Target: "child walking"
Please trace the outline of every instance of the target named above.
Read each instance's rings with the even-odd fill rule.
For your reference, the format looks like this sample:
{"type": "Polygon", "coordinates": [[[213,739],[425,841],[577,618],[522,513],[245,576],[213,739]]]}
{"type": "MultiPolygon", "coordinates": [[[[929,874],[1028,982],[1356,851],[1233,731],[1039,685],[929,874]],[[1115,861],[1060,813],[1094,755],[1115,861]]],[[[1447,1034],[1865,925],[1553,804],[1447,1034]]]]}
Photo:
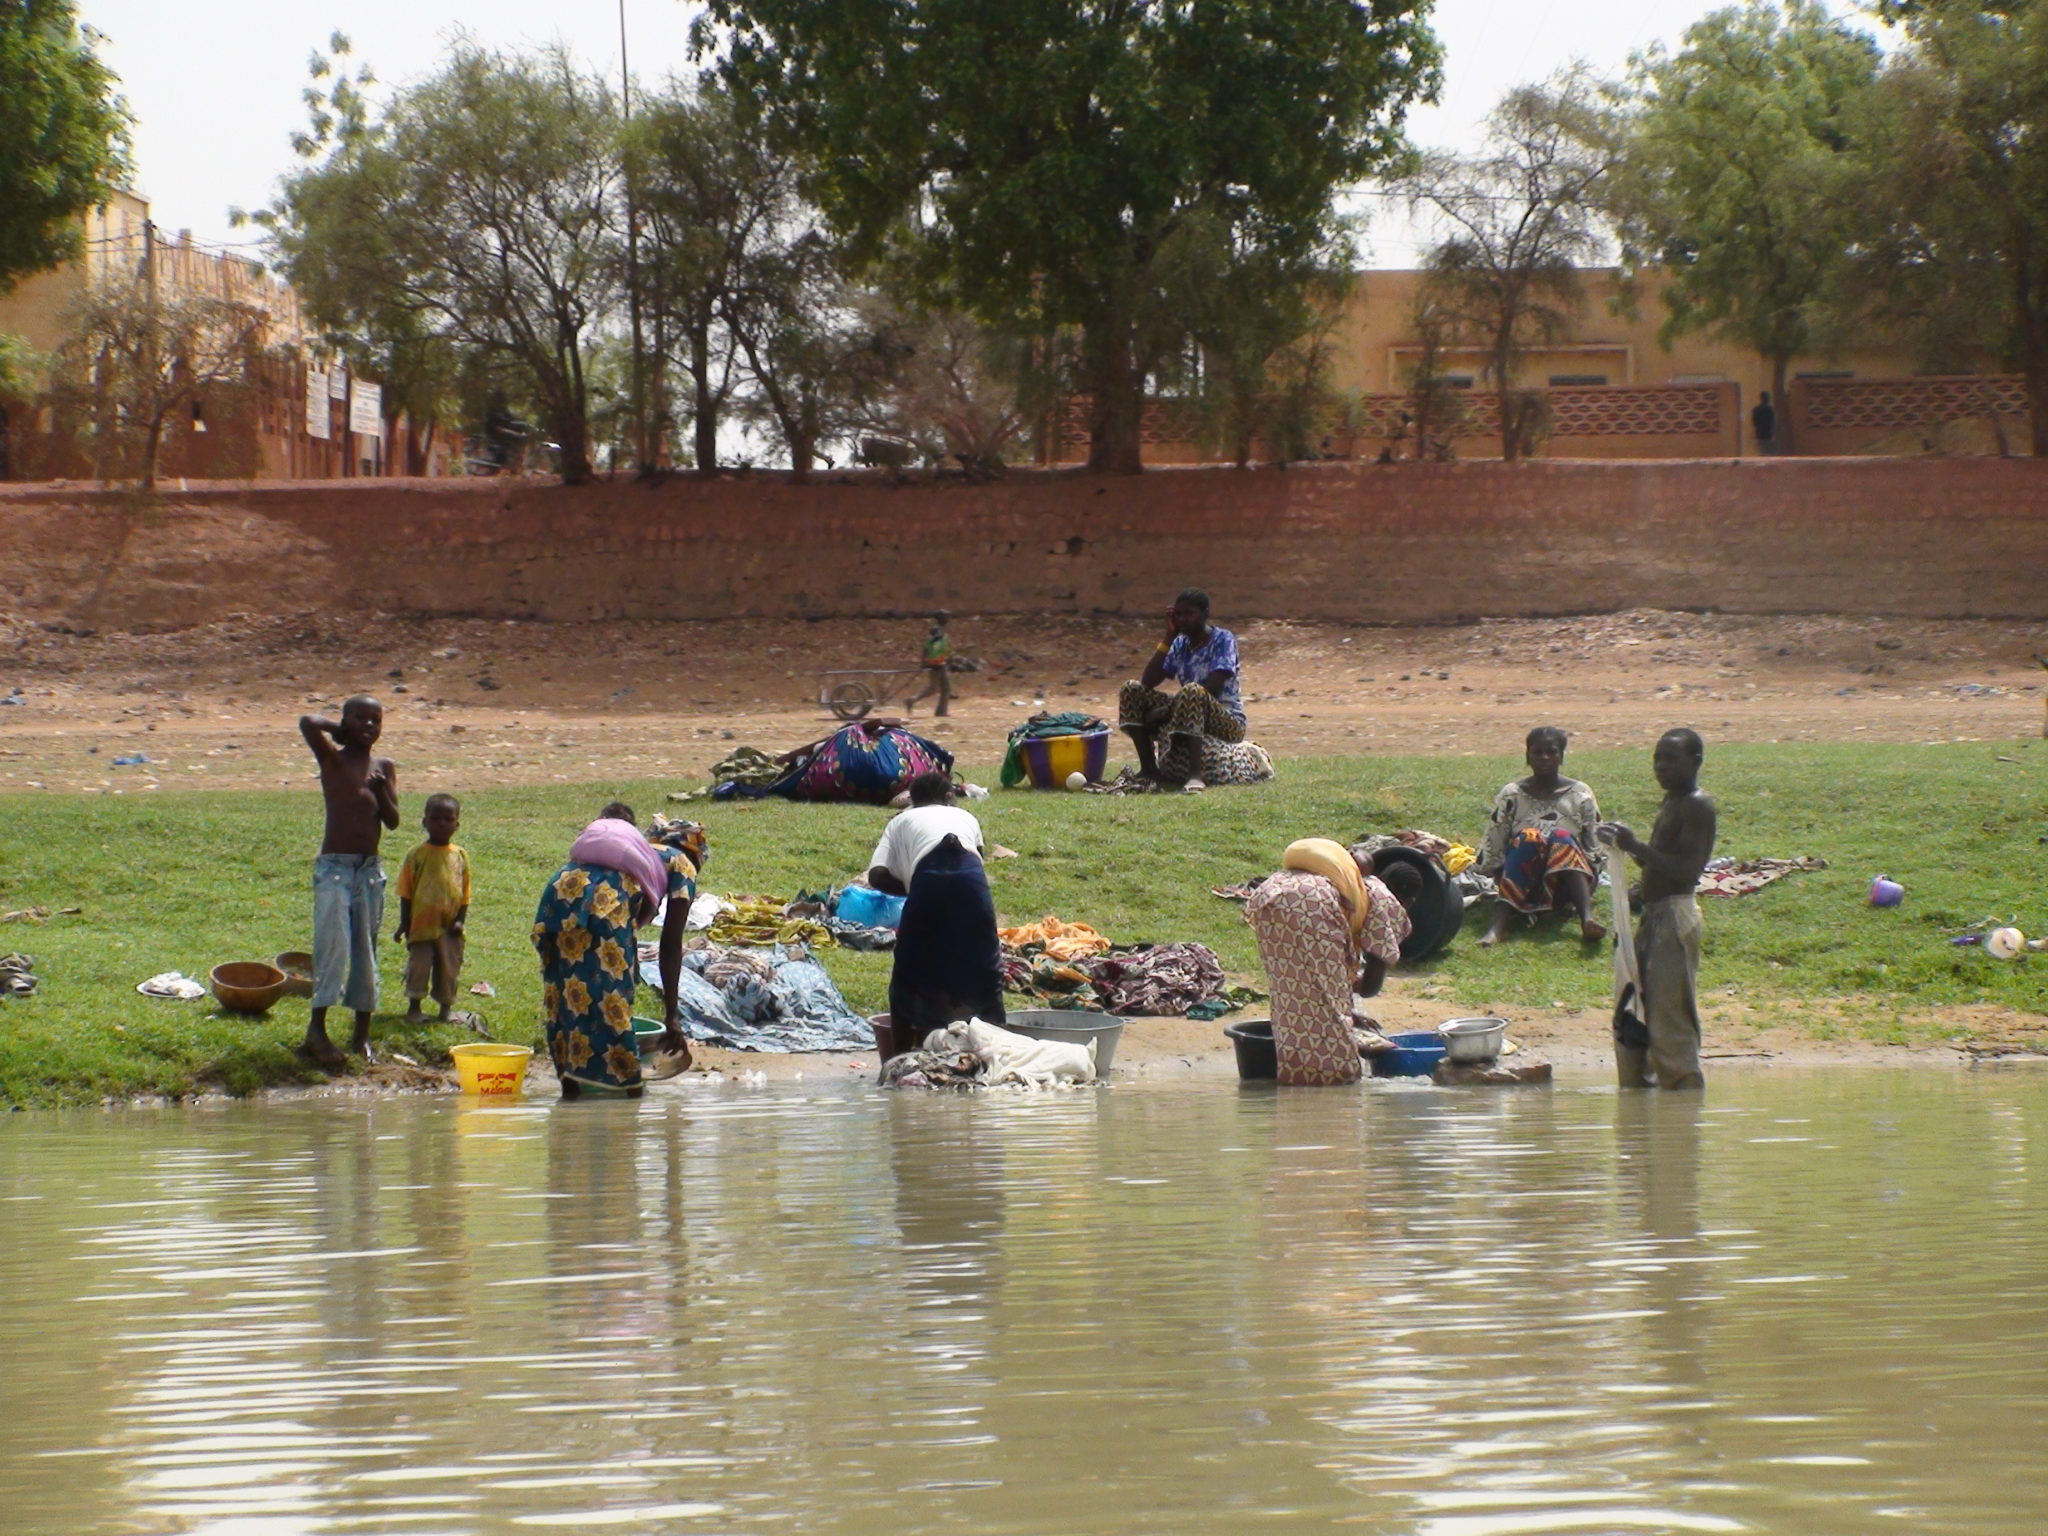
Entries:
{"type": "Polygon", "coordinates": [[[463,959],[465,922],[472,895],[468,855],[452,841],[460,826],[460,805],[454,796],[438,792],[425,801],[422,824],[427,840],[412,849],[403,862],[397,882],[401,913],[394,939],[409,945],[404,982],[408,1000],[407,1023],[423,1022],[422,1002],[430,994],[438,1004],[440,1021],[450,1019],[463,959]]]}
{"type": "Polygon", "coordinates": [[[942,611],[934,614],[928,635],[921,652],[921,663],[927,674],[925,685],[905,701],[905,714],[910,713],[921,700],[936,692],[938,701],[933,713],[936,718],[948,716],[951,697],[950,671],[951,643],[946,630],[950,615],[942,611]]]}

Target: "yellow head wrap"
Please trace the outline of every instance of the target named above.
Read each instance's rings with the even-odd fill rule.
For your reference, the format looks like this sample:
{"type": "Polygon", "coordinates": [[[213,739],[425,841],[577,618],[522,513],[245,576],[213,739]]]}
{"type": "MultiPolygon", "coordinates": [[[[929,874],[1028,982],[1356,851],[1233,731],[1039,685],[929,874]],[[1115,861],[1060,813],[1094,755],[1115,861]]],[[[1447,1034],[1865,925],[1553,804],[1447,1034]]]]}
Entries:
{"type": "Polygon", "coordinates": [[[1344,846],[1328,838],[1305,838],[1291,843],[1283,852],[1281,869],[1312,873],[1328,879],[1336,888],[1354,937],[1362,933],[1370,911],[1370,899],[1356,862],[1344,846]]]}

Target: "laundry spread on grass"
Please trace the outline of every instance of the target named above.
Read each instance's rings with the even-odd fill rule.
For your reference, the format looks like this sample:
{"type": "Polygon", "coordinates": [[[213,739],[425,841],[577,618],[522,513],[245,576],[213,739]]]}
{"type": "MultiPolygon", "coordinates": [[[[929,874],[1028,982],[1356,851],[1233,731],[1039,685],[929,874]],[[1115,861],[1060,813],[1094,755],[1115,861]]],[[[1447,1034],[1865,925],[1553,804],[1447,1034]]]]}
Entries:
{"type": "Polygon", "coordinates": [[[1037,952],[1059,961],[1067,961],[1105,953],[1111,948],[1111,942],[1090,925],[1076,922],[1070,923],[1050,915],[1026,925],[998,930],[998,939],[1008,948],[1021,951],[1035,947],[1037,952]]]}
{"type": "Polygon", "coordinates": [[[1749,859],[1717,858],[1709,862],[1696,885],[1696,895],[1733,897],[1750,894],[1790,874],[1828,868],[1828,861],[1814,856],[1802,856],[1797,858],[1755,858],[1749,859]]]}
{"type": "MultiPolygon", "coordinates": [[[[699,940],[684,950],[677,1005],[684,1031],[692,1040],[766,1054],[871,1050],[874,1036],[865,1019],[854,1012],[806,945],[776,945],[765,948],[736,948],[699,940]]],[[[659,991],[658,944],[640,945],[641,978],[659,991]]]]}
{"type": "Polygon", "coordinates": [[[1003,944],[1001,963],[1003,989],[1049,1007],[1131,1016],[1218,1017],[1262,995],[1227,983],[1219,957],[1204,944],[1183,942],[1115,946],[1091,927],[1049,917],[1026,927],[999,931],[1003,944]]]}
{"type": "Polygon", "coordinates": [[[778,781],[787,770],[788,763],[750,745],[742,745],[735,748],[711,768],[708,781],[698,789],[671,793],[667,798],[674,803],[712,797],[724,784],[763,788],[778,781]]]}

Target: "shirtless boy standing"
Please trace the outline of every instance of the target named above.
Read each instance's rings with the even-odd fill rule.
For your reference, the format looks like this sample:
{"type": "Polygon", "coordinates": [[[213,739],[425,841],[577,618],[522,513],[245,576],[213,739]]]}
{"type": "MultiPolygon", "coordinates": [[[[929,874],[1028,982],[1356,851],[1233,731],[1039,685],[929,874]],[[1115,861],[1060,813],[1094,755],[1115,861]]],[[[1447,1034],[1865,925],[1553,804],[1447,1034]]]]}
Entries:
{"type": "Polygon", "coordinates": [[[1703,1088],[1700,1060],[1701,1026],[1695,990],[1702,929],[1695,889],[1715,844],[1717,814],[1714,802],[1696,784],[1703,762],[1703,741],[1694,730],[1680,728],[1666,732],[1654,748],[1653,771],[1665,795],[1647,845],[1625,824],[1604,821],[1595,835],[1633,857],[1642,867],[1642,916],[1635,940],[1642,1001],[1649,1038],[1648,1050],[1616,1041],[1618,1079],[1623,1087],[1703,1088]]]}
{"type": "Polygon", "coordinates": [[[326,1034],[328,1008],[343,1001],[355,1014],[351,1051],[370,1057],[369,1026],[378,998],[377,943],[383,916],[385,880],[379,855],[382,830],[399,826],[395,768],[390,759],[371,755],[382,729],[383,707],[374,699],[358,695],[345,701],[339,722],[309,715],[301,718],[300,729],[318,763],[325,806],[325,833],[314,869],[314,986],[310,1021],[302,1049],[324,1069],[344,1070],[347,1059],[326,1034]]]}

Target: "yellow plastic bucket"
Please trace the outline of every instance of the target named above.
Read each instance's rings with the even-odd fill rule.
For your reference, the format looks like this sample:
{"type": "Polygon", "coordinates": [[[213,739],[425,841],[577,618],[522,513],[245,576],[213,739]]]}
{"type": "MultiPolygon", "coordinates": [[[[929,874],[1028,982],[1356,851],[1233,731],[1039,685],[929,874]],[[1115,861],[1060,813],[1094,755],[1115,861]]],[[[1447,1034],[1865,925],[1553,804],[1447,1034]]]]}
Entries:
{"type": "Polygon", "coordinates": [[[518,1094],[522,1092],[526,1069],[533,1053],[528,1047],[499,1043],[467,1043],[452,1047],[451,1054],[457,1069],[462,1092],[486,1096],[518,1094]]]}

